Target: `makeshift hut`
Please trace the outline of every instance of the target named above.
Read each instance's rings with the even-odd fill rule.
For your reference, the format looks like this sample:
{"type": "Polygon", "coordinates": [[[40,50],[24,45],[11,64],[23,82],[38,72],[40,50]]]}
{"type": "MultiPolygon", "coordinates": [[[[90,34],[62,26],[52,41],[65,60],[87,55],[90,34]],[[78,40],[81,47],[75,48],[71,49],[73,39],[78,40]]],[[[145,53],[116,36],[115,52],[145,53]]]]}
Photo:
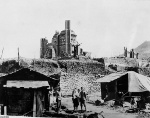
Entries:
{"type": "Polygon", "coordinates": [[[0,105],[3,106],[4,106],[4,110],[1,111],[3,112],[7,112],[8,115],[18,115],[37,116],[41,116],[43,111],[49,109],[49,99],[48,95],[49,91],[48,88],[57,86],[59,82],[59,74],[55,74],[48,76],[47,76],[36,71],[28,68],[23,68],[15,72],[0,77],[0,105]]]}
{"type": "Polygon", "coordinates": [[[150,78],[146,76],[140,74],[133,71],[130,71],[126,72],[121,72],[113,73],[97,80],[96,82],[100,82],[101,84],[101,91],[102,99],[104,99],[107,95],[107,100],[116,99],[120,98],[120,97],[125,95],[126,94],[134,93],[135,94],[147,92],[149,92],[145,94],[149,94],[150,88],[150,78]]]}

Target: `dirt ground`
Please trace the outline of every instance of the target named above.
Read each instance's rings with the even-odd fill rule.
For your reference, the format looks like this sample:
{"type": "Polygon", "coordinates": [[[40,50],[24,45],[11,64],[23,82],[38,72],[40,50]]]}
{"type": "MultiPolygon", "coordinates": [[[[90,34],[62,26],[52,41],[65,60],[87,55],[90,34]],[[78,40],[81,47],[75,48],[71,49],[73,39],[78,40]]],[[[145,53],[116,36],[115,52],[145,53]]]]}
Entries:
{"type": "MultiPolygon", "coordinates": [[[[143,115],[140,115],[132,113],[125,113],[121,111],[123,111],[122,108],[120,108],[116,109],[104,106],[96,106],[95,104],[87,103],[86,102],[87,107],[87,111],[95,112],[100,113],[102,111],[103,111],[102,115],[104,116],[104,118],[147,118],[149,117],[143,117],[143,115]]],[[[68,110],[73,110],[72,98],[70,97],[65,97],[67,98],[63,98],[62,101],[62,105],[66,106],[68,110]]],[[[22,116],[9,116],[9,118],[25,118],[22,116]]],[[[101,115],[100,117],[99,115],[99,118],[103,118],[101,115]]],[[[80,109],[80,105],[78,109],[79,111],[80,109]]],[[[31,118],[33,118],[32,116],[31,118]]]]}
{"type": "MultiPolygon", "coordinates": [[[[87,111],[98,112],[99,114],[102,110],[104,112],[102,113],[105,118],[141,118],[136,114],[126,113],[122,113],[116,110],[113,110],[109,108],[101,106],[97,106],[93,104],[89,103],[87,103],[87,111]]],[[[66,98],[63,98],[62,100],[62,104],[66,106],[68,106],[66,107],[70,110],[73,110],[72,98],[70,97],[66,98]]],[[[78,109],[79,111],[80,109],[80,105],[78,109]]],[[[102,117],[100,116],[99,116],[100,118],[102,117]]]]}

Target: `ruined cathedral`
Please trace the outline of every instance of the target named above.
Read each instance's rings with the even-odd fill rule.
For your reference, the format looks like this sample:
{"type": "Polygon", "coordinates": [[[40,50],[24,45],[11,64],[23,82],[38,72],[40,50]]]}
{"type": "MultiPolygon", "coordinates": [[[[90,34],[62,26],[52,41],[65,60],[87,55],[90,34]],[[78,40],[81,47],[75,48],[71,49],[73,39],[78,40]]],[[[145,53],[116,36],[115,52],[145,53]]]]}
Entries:
{"type": "Polygon", "coordinates": [[[48,58],[46,59],[57,58],[72,57],[76,57],[80,55],[86,55],[90,56],[90,53],[88,52],[83,52],[83,50],[84,49],[80,48],[80,44],[77,42],[76,38],[77,36],[73,30],[71,30],[70,25],[70,20],[66,20],[65,23],[65,30],[63,30],[59,33],[60,32],[56,31],[52,39],[52,42],[50,43],[47,42],[49,41],[45,38],[42,38],[41,40],[40,57],[41,58],[48,58]]]}

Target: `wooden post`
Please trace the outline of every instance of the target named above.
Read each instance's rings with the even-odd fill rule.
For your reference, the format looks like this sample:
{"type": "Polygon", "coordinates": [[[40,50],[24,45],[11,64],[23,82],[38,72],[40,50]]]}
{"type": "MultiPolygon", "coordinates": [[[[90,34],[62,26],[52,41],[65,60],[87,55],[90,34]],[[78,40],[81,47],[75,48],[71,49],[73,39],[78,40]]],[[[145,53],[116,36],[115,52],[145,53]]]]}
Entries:
{"type": "Polygon", "coordinates": [[[115,81],[115,99],[117,99],[117,81],[115,81]]]}
{"type": "Polygon", "coordinates": [[[34,89],[34,93],[33,104],[33,117],[36,117],[36,89],[34,89]]]}
{"type": "Polygon", "coordinates": [[[2,114],[1,111],[1,104],[0,107],[0,116],[2,114]]]}
{"type": "Polygon", "coordinates": [[[19,47],[18,50],[18,63],[20,67],[20,58],[19,51],[19,47]]]}
{"type": "Polygon", "coordinates": [[[7,115],[7,106],[4,106],[4,115],[7,115]]]}
{"type": "Polygon", "coordinates": [[[54,105],[54,98],[53,94],[54,90],[52,86],[52,102],[54,105]]]}
{"type": "Polygon", "coordinates": [[[49,112],[51,109],[51,90],[49,86],[49,90],[48,88],[49,92],[48,96],[49,106],[49,112]]]}
{"type": "Polygon", "coordinates": [[[51,109],[51,98],[50,100],[51,94],[49,90],[49,112],[51,109]]]}
{"type": "Polygon", "coordinates": [[[2,52],[0,59],[2,59],[4,49],[3,47],[2,52]]]}
{"type": "Polygon", "coordinates": [[[7,115],[7,108],[8,102],[7,104],[8,100],[7,102],[8,98],[7,93],[7,85],[2,85],[6,88],[4,89],[5,91],[5,95],[3,96],[5,96],[4,109],[4,115],[7,115]]]}

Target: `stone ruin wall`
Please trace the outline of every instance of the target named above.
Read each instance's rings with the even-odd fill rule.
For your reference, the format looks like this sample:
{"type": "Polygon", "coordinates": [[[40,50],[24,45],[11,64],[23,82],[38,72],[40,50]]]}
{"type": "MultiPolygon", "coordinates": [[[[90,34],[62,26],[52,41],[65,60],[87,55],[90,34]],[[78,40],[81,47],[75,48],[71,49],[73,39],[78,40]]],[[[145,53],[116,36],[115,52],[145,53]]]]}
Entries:
{"type": "Polygon", "coordinates": [[[101,84],[93,82],[97,79],[95,76],[95,75],[100,74],[104,74],[105,70],[105,67],[103,63],[95,62],[97,61],[92,62],[88,62],[74,61],[69,60],[67,61],[58,61],[59,64],[61,69],[64,74],[61,76],[60,81],[60,85],[63,95],[71,95],[72,93],[72,91],[76,86],[77,88],[84,87],[87,93],[90,94],[91,92],[93,93],[100,92],[100,85],[101,84]]]}

